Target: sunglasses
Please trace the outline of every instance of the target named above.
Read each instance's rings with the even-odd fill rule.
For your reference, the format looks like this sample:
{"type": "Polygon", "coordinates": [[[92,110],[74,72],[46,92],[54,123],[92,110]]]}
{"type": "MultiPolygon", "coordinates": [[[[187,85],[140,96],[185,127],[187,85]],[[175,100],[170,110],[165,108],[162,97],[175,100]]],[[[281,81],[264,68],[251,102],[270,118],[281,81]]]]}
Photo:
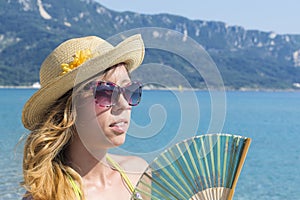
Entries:
{"type": "Polygon", "coordinates": [[[94,96],[96,104],[100,106],[101,107],[111,107],[117,104],[118,101],[121,94],[123,94],[124,97],[130,106],[136,106],[140,103],[142,92],[142,84],[138,82],[132,82],[125,86],[126,87],[121,87],[115,84],[116,83],[100,81],[96,83],[96,86],[94,90],[94,96]]]}

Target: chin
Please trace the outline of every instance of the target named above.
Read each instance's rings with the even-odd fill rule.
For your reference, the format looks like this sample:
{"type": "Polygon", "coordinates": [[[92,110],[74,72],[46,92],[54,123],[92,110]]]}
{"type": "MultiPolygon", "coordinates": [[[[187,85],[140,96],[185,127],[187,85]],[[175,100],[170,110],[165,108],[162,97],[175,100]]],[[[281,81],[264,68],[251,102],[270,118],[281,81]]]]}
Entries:
{"type": "Polygon", "coordinates": [[[121,135],[111,138],[110,141],[113,146],[114,147],[118,147],[125,143],[125,134],[124,134],[122,135],[121,135]]]}

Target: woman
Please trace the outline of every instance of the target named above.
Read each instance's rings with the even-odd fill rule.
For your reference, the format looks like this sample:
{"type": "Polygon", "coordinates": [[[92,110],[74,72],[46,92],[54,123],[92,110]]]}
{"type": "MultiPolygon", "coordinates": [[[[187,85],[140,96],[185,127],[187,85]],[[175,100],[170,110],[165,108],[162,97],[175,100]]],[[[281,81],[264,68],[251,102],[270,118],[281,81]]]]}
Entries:
{"type": "Polygon", "coordinates": [[[142,63],[144,55],[144,45],[140,35],[135,35],[126,39],[115,47],[98,37],[93,36],[71,39],[58,46],[46,59],[41,66],[40,75],[41,88],[32,96],[24,106],[22,120],[25,127],[31,131],[26,141],[24,149],[23,170],[24,180],[22,184],[27,192],[24,199],[45,200],[54,199],[58,200],[75,199],[85,200],[118,199],[130,199],[133,193],[134,187],[147,164],[144,160],[135,157],[112,155],[107,153],[108,149],[119,146],[124,143],[130,120],[131,108],[139,103],[141,95],[141,84],[130,80],[129,73],[135,69],[142,63]]]}

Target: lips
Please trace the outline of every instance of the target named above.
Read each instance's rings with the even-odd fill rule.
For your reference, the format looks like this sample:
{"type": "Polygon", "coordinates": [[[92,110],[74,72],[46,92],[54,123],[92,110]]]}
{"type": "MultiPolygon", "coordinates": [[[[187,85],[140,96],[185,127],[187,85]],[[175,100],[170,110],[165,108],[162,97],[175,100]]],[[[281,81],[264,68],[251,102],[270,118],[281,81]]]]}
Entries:
{"type": "Polygon", "coordinates": [[[120,134],[125,133],[127,129],[128,123],[126,120],[118,120],[118,121],[111,123],[109,126],[115,133],[120,134]]]}

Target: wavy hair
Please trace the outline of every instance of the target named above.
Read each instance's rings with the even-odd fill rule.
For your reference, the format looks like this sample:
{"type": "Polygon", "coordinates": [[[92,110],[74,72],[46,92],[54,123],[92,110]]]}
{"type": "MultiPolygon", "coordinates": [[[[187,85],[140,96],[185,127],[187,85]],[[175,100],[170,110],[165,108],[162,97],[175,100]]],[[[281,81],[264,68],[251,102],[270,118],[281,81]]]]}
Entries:
{"type": "MultiPolygon", "coordinates": [[[[81,191],[83,191],[82,181],[80,175],[68,165],[65,154],[65,151],[72,138],[74,133],[76,133],[75,123],[76,117],[76,109],[73,109],[72,101],[73,99],[73,94],[80,95],[81,91],[86,91],[89,84],[94,79],[102,75],[104,79],[109,71],[114,71],[117,66],[121,65],[128,66],[124,63],[120,63],[108,68],[99,74],[79,85],[76,89],[72,89],[67,92],[60,98],[48,109],[47,114],[41,124],[36,127],[36,129],[29,134],[26,140],[24,148],[23,165],[23,174],[24,180],[21,184],[27,191],[24,197],[30,197],[36,200],[46,200],[53,199],[57,200],[76,199],[77,197],[70,181],[70,177],[77,183],[81,191]]],[[[84,194],[82,194],[80,200],[85,200],[84,194]]]]}
{"type": "MultiPolygon", "coordinates": [[[[27,191],[25,197],[30,197],[35,200],[45,200],[54,199],[58,200],[77,199],[70,181],[70,176],[78,184],[82,192],[82,184],[80,175],[69,166],[67,164],[65,157],[65,150],[70,142],[72,136],[75,132],[75,125],[76,113],[72,107],[72,94],[73,90],[70,90],[57,100],[55,104],[48,109],[47,115],[43,123],[28,135],[24,148],[23,167],[23,172],[24,180],[21,184],[27,191]]],[[[84,200],[83,196],[80,200],[84,200]]]]}

